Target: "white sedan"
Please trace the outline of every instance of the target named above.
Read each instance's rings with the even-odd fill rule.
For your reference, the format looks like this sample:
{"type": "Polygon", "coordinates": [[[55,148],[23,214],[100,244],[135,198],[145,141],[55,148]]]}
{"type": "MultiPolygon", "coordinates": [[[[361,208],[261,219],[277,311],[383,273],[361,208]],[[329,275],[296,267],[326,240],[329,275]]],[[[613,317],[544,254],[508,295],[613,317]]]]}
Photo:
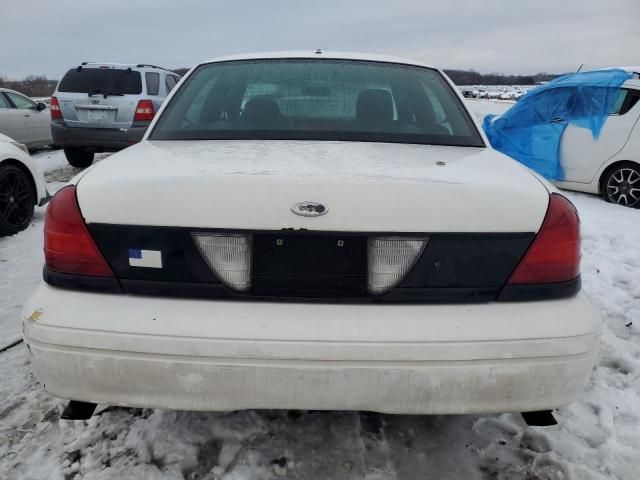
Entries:
{"type": "Polygon", "coordinates": [[[44,147],[52,144],[51,124],[50,113],[45,103],[37,102],[18,92],[4,88],[0,88],[0,133],[8,136],[30,148],[44,147]]]}
{"type": "Polygon", "coordinates": [[[51,394],[70,400],[66,418],[89,417],[96,403],[191,410],[284,409],[340,409],[403,413],[457,413],[549,410],[570,403],[579,395],[596,359],[601,323],[580,286],[580,239],[578,214],[570,202],[528,169],[492,149],[452,84],[441,70],[408,60],[357,54],[332,54],[319,51],[227,57],[199,64],[174,90],[148,130],[143,141],[86,170],[53,197],[45,218],[45,278],[23,309],[24,332],[36,374],[51,394]]]}
{"type": "MultiPolygon", "coordinates": [[[[629,207],[640,208],[640,67],[626,67],[629,78],[621,85],[606,113],[604,123],[598,135],[593,135],[597,106],[605,103],[600,83],[589,84],[587,79],[580,87],[563,81],[549,83],[541,89],[530,91],[522,102],[517,104],[500,117],[493,118],[488,124],[491,139],[496,147],[529,165],[539,161],[545,169],[550,162],[548,145],[555,145],[556,140],[547,136],[553,127],[566,125],[559,138],[559,147],[553,149],[553,164],[559,162],[562,172],[562,176],[551,176],[545,173],[550,178],[563,178],[554,182],[555,186],[565,189],[600,194],[606,201],[629,207]],[[497,127],[502,116],[506,121],[497,127]]],[[[589,75],[596,72],[584,72],[573,76],[589,75]]]]}
{"type": "Polygon", "coordinates": [[[558,187],[602,195],[606,201],[630,207],[640,208],[640,67],[626,69],[634,73],[633,77],[624,83],[616,102],[609,114],[598,138],[594,139],[590,130],[569,124],[563,134],[560,146],[560,157],[566,180],[554,182],[558,187]]]}
{"type": "Polygon", "coordinates": [[[47,194],[44,177],[37,164],[29,155],[26,146],[0,133],[0,236],[8,235],[16,233],[27,228],[33,215],[35,205],[43,205],[47,200],[47,194]]]}

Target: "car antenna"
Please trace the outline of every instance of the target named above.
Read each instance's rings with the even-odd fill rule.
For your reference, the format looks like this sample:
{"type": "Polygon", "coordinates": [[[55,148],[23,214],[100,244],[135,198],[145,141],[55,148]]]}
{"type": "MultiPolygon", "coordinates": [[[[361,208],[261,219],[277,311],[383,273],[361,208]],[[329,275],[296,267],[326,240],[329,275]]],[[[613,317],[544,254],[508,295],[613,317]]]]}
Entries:
{"type": "Polygon", "coordinates": [[[581,64],[577,71],[576,72],[576,73],[580,73],[581,70],[584,64],[581,64]]]}

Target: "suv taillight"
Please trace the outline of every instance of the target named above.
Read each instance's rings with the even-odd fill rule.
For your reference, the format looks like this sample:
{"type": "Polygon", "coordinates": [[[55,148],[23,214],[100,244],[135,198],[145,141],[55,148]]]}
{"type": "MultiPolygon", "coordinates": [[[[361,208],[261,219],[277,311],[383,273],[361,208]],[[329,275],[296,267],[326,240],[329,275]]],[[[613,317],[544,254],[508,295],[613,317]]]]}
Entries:
{"type": "Polygon", "coordinates": [[[61,119],[63,118],[58,99],[54,96],[51,97],[50,105],[50,109],[51,119],[61,119]]]}
{"type": "Polygon", "coordinates": [[[49,203],[45,216],[44,235],[44,248],[46,268],[61,273],[95,276],[114,277],[113,273],[95,244],[85,224],[78,205],[75,186],[67,186],[56,193],[49,203]]]}
{"type": "Polygon", "coordinates": [[[140,100],[137,105],[134,117],[134,121],[142,121],[144,122],[152,120],[155,114],[154,106],[151,100],[140,100]]]}
{"type": "Polygon", "coordinates": [[[550,197],[547,213],[540,229],[529,249],[508,281],[509,285],[556,283],[573,280],[578,277],[580,270],[580,222],[578,214],[572,203],[560,194],[552,193],[550,197]]]}

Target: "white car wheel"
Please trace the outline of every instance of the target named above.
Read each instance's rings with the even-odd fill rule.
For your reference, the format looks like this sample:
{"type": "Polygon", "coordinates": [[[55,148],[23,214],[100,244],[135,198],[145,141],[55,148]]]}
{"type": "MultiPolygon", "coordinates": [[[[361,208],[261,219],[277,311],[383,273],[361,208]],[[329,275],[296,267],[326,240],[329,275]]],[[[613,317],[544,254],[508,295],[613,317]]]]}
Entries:
{"type": "Polygon", "coordinates": [[[604,185],[603,194],[608,202],[630,207],[640,208],[640,167],[630,164],[623,164],[609,171],[606,176],[603,183],[604,185]]]}
{"type": "Polygon", "coordinates": [[[20,168],[14,165],[9,164],[0,166],[0,235],[10,235],[25,229],[29,224],[33,215],[35,202],[35,195],[31,180],[28,175],[20,168]]]}

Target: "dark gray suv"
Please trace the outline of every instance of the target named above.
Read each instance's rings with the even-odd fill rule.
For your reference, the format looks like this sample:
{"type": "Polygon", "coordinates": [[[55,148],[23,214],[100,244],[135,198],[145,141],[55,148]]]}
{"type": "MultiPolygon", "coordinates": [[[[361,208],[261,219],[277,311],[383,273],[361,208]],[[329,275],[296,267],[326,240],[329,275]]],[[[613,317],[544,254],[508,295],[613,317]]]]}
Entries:
{"type": "Polygon", "coordinates": [[[74,167],[85,167],[93,163],[94,152],[117,151],[136,143],[140,140],[161,104],[180,78],[176,73],[157,66],[142,64],[133,65],[123,64],[82,62],[82,64],[68,71],[59,82],[51,100],[51,128],[54,145],[64,148],[67,161],[74,167]]]}

